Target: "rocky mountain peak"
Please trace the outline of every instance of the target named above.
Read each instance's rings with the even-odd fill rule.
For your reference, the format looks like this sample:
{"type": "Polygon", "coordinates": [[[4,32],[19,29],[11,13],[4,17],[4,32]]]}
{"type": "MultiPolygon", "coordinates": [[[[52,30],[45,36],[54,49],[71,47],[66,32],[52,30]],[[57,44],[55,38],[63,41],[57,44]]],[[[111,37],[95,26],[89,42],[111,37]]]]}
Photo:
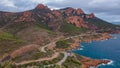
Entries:
{"type": "Polygon", "coordinates": [[[79,14],[84,14],[84,11],[82,9],[78,8],[77,10],[76,8],[76,14],[81,15],[79,14]]]}
{"type": "Polygon", "coordinates": [[[42,4],[38,4],[35,9],[50,9],[48,7],[42,4]]]}

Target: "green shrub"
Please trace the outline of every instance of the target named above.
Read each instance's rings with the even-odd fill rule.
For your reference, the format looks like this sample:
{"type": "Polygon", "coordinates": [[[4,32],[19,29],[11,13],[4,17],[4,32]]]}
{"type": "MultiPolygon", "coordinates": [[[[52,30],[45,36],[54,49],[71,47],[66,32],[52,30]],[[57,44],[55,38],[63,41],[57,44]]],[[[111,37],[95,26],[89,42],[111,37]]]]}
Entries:
{"type": "Polygon", "coordinates": [[[51,30],[50,29],[49,27],[43,24],[36,24],[34,28],[35,28],[35,30],[43,29],[51,35],[54,36],[58,35],[57,34],[51,30]]]}
{"type": "Polygon", "coordinates": [[[40,23],[41,24],[37,23],[36,23],[34,28],[37,30],[42,29],[40,28],[44,29],[49,30],[51,29],[49,27],[45,25],[40,23]]]}
{"type": "Polygon", "coordinates": [[[76,42],[71,38],[68,39],[64,40],[71,43],[72,43],[76,42]]]}
{"type": "Polygon", "coordinates": [[[75,25],[64,22],[64,24],[63,22],[60,28],[60,31],[66,33],[70,34],[68,35],[73,35],[82,33],[87,31],[89,29],[85,28],[80,28],[75,26],[75,25]]]}
{"type": "Polygon", "coordinates": [[[61,41],[57,41],[56,44],[56,48],[68,48],[70,46],[69,42],[64,40],[59,40],[61,41]]]}
{"type": "Polygon", "coordinates": [[[65,62],[64,62],[62,66],[64,67],[62,68],[81,68],[81,63],[76,60],[76,59],[72,57],[68,57],[65,62]]]}
{"type": "Polygon", "coordinates": [[[1,34],[0,32],[0,40],[3,40],[8,41],[6,40],[11,41],[13,41],[15,43],[22,43],[24,41],[22,40],[21,40],[17,37],[12,34],[6,32],[2,32],[1,34]]]}

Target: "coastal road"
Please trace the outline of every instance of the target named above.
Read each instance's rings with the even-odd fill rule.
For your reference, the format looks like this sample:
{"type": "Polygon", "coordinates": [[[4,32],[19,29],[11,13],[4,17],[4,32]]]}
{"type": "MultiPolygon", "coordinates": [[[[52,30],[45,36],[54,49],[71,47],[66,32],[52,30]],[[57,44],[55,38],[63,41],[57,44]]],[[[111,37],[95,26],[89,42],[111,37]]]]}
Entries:
{"type": "Polygon", "coordinates": [[[46,65],[45,67],[51,67],[49,66],[59,65],[60,67],[61,68],[62,65],[66,60],[68,56],[72,56],[70,54],[66,52],[61,52],[65,55],[64,56],[60,61],[55,64],[46,65]]]}
{"type": "Polygon", "coordinates": [[[22,65],[35,62],[39,62],[49,60],[51,60],[58,57],[59,55],[59,53],[57,52],[53,54],[52,57],[47,58],[49,57],[45,58],[41,58],[37,60],[24,61],[23,61],[19,63],[13,63],[18,66],[18,65],[22,65]]]}
{"type": "MultiPolygon", "coordinates": [[[[51,60],[58,57],[59,55],[59,53],[57,52],[55,52],[52,57],[42,58],[41,58],[37,60],[24,61],[19,63],[15,63],[15,65],[22,65],[34,62],[39,62],[47,60],[51,60]]],[[[56,44],[55,43],[62,37],[60,37],[56,39],[52,42],[42,47],[41,50],[43,52],[48,52],[44,49],[47,47],[52,45],[56,46],[56,44]]],[[[66,60],[69,55],[70,57],[69,53],[65,52],[61,52],[64,54],[64,58],[57,63],[55,63],[61,66],[64,61],[65,63],[65,59],[66,60]]],[[[86,34],[82,35],[73,36],[69,37],[64,39],[67,39],[72,38],[80,36],[85,36],[86,34]]]]}
{"type": "MultiPolygon", "coordinates": [[[[61,38],[63,37],[59,37],[55,39],[55,40],[48,44],[42,47],[40,50],[45,53],[48,52],[44,49],[47,47],[48,47],[52,45],[56,46],[56,44],[55,43],[61,38]]],[[[84,36],[82,35],[76,35],[78,36],[73,36],[66,38],[65,39],[65,40],[68,39],[80,36],[84,36]]]]}
{"type": "Polygon", "coordinates": [[[63,59],[56,63],[56,64],[61,66],[62,64],[62,62],[63,64],[69,55],[67,52],[62,52],[64,55],[63,59]]]}
{"type": "Polygon", "coordinates": [[[56,41],[52,42],[46,45],[41,48],[41,51],[45,53],[48,52],[44,49],[47,47],[53,45],[55,45],[56,41]]]}
{"type": "MultiPolygon", "coordinates": [[[[60,38],[63,38],[63,36],[61,36],[57,38],[50,43],[46,45],[39,49],[43,52],[45,53],[48,52],[44,49],[47,47],[52,46],[50,45],[56,46],[55,42],[56,43],[60,38]]],[[[82,35],[73,36],[65,38],[64,40],[77,37],[80,36],[86,36],[88,34],[80,34],[82,35]]]]}
{"type": "Polygon", "coordinates": [[[56,44],[55,44],[59,39],[63,37],[64,36],[61,36],[57,38],[50,43],[42,47],[40,50],[45,53],[48,52],[44,49],[47,47],[52,46],[50,45],[56,46],[56,44]]]}

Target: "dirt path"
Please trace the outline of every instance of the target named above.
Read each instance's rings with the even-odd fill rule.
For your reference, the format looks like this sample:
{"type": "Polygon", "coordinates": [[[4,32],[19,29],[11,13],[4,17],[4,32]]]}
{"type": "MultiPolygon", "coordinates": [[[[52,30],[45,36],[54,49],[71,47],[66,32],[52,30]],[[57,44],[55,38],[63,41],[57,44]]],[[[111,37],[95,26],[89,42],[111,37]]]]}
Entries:
{"type": "Polygon", "coordinates": [[[39,62],[49,60],[51,60],[58,57],[59,55],[59,53],[57,52],[53,54],[52,57],[46,58],[41,58],[37,60],[24,61],[19,63],[15,63],[15,65],[22,65],[35,62],[39,62]]]}

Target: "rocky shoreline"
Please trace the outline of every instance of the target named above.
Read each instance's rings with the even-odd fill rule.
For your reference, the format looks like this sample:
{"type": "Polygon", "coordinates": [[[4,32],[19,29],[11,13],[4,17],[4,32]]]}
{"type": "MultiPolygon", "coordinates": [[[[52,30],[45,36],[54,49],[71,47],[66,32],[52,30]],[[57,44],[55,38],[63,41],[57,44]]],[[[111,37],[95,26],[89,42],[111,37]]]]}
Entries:
{"type": "MultiPolygon", "coordinates": [[[[84,59],[80,60],[79,60],[82,64],[82,68],[88,68],[92,67],[95,68],[100,65],[103,64],[107,64],[112,61],[108,60],[106,60],[94,59],[83,56],[81,57],[84,59]]],[[[75,39],[76,42],[74,43],[73,44],[71,49],[76,49],[81,46],[80,45],[79,43],[81,42],[85,42],[98,41],[104,40],[108,39],[113,38],[113,37],[106,33],[105,33],[103,34],[102,35],[100,38],[94,38],[90,39],[88,38],[84,40],[79,40],[78,42],[78,39],[75,39]]]]}
{"type": "Polygon", "coordinates": [[[83,56],[83,59],[79,61],[82,63],[82,68],[88,68],[92,67],[95,68],[99,66],[97,65],[106,64],[107,64],[111,61],[109,60],[103,60],[97,59],[93,59],[83,56]]]}

